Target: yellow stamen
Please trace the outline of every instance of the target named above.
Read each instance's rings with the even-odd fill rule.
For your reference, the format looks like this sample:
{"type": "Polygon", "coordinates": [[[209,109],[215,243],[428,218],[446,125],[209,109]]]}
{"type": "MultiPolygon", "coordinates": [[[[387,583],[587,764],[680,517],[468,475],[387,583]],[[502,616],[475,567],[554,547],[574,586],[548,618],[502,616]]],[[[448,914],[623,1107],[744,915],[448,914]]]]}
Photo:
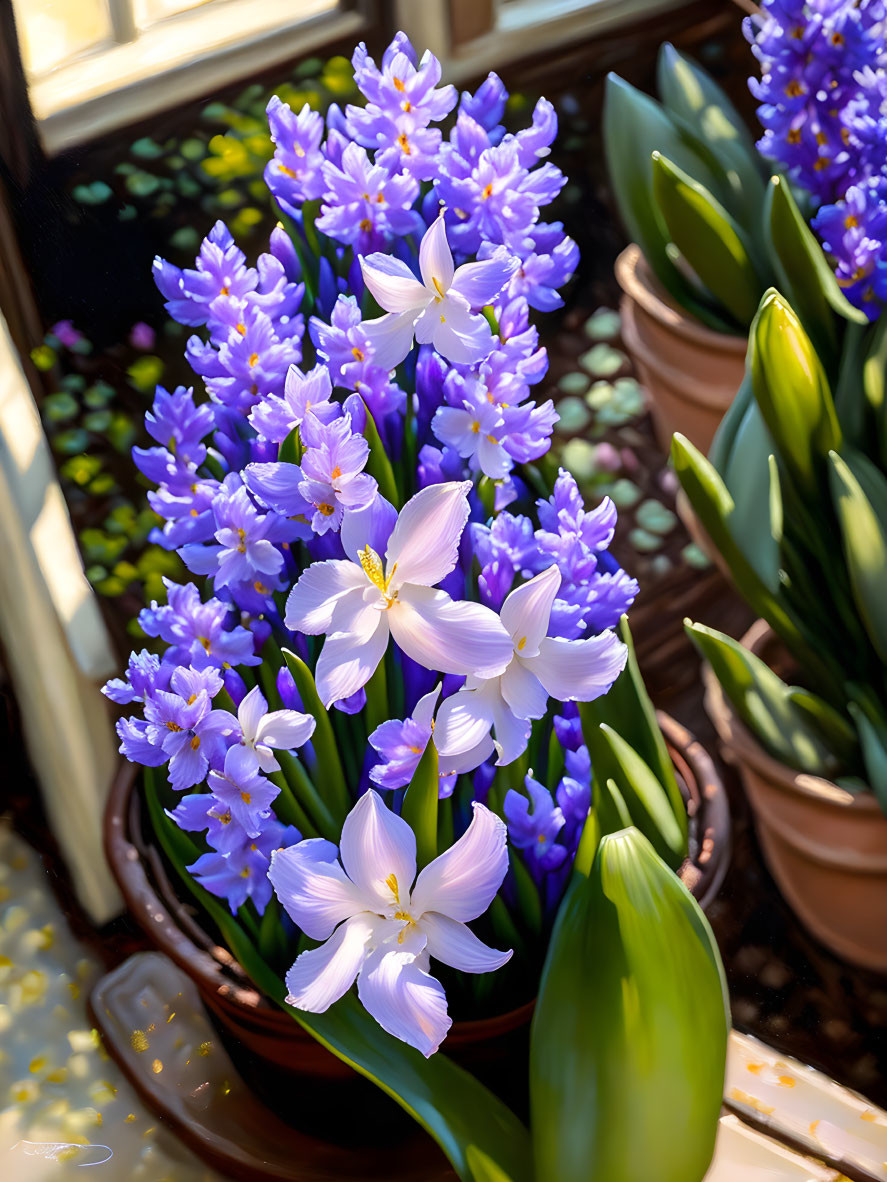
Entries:
{"type": "Polygon", "coordinates": [[[436,276],[432,276],[432,281],[438,293],[438,299],[442,299],[445,298],[445,293],[439,281],[436,276]]]}
{"type": "Polygon", "coordinates": [[[518,643],[517,647],[518,651],[522,651],[526,645],[527,641],[527,636],[523,636],[518,643]]]}
{"type": "Polygon", "coordinates": [[[198,750],[200,746],[200,738],[195,734],[190,741],[190,746],[192,750],[198,750]]]}
{"type": "Polygon", "coordinates": [[[395,899],[399,906],[400,901],[399,896],[399,887],[397,877],[392,872],[385,880],[385,884],[391,891],[395,899]]]}

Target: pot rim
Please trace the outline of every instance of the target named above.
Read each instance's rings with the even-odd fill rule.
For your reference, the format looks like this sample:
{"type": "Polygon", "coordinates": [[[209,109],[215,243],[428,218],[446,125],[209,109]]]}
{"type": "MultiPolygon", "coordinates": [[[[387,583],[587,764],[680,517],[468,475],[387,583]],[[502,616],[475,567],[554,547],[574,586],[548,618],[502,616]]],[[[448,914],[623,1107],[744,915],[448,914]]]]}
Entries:
{"type": "Polygon", "coordinates": [[[672,331],[688,340],[709,350],[745,357],[748,338],[719,331],[709,328],[682,310],[670,298],[658,282],[649,267],[639,245],[631,242],[617,257],[614,267],[616,278],[623,291],[634,300],[652,317],[672,331]]]}
{"type": "MultiPolygon", "coordinates": [[[[720,683],[708,662],[702,662],[702,675],[705,688],[705,708],[733,762],[744,761],[769,781],[788,792],[819,804],[864,813],[883,814],[873,792],[851,793],[824,777],[796,771],[769,754],[735,713],[720,683]]],[[[757,619],[738,642],[763,660],[762,651],[770,640],[777,635],[765,620],[757,619]]]]}
{"type": "MultiPolygon", "coordinates": [[[[258,1020],[275,1018],[281,1011],[256,988],[234,956],[223,946],[201,947],[169,911],[160,888],[149,878],[145,853],[130,837],[130,812],[137,804],[134,791],[140,767],[122,759],[108,795],[103,821],[103,838],[105,853],[129,913],[146,934],[179,967],[199,983],[203,991],[243,1008],[258,1020]]],[[[690,888],[704,911],[717,895],[729,866],[731,850],[731,822],[726,791],[712,759],[692,733],[663,711],[657,711],[657,719],[677,771],[686,781],[691,800],[696,799],[707,826],[701,837],[710,838],[710,854],[703,844],[695,860],[688,859],[681,871],[691,866],[698,876],[690,888]],[[696,798],[685,769],[698,789],[696,798]]],[[[453,1022],[448,1038],[452,1046],[507,1032],[530,1020],[536,1003],[534,998],[516,1008],[490,1017],[453,1022]]]]}
{"type": "MultiPolygon", "coordinates": [[[[629,352],[639,364],[655,371],[664,382],[680,393],[681,398],[702,410],[723,416],[735,398],[737,392],[731,388],[728,394],[722,386],[707,384],[678,369],[650,350],[637,327],[635,312],[632,304],[637,301],[634,294],[625,292],[620,303],[621,331],[622,338],[629,352]]],[[[669,324],[669,329],[676,327],[669,324]]]]}

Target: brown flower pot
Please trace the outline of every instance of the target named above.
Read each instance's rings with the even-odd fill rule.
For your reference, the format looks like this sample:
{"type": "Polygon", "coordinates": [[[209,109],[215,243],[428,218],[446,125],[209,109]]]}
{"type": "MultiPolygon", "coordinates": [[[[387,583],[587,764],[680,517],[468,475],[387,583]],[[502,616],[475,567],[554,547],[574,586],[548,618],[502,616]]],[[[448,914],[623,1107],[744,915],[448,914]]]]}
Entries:
{"type": "Polygon", "coordinates": [[[620,304],[623,340],[649,393],[655,431],[660,445],[669,452],[673,432],[681,431],[701,451],[707,454],[719,423],[732,402],[744,377],[747,339],[711,330],[682,310],[659,285],[637,245],[631,244],[616,258],[615,275],[624,294],[620,304]]]}
{"type": "MultiPolygon", "coordinates": [[[[105,844],[107,855],[129,911],[151,942],[192,979],[219,1029],[228,1050],[243,1075],[270,1107],[288,1119],[292,1114],[291,1095],[298,1089],[302,1117],[313,1132],[334,1137],[343,1102],[352,1112],[377,1110],[377,1100],[390,1104],[379,1092],[313,1039],[293,1018],[256,990],[237,961],[201,927],[183,889],[173,886],[161,855],[144,825],[136,768],[124,763],[111,790],[105,816],[105,844]],[[335,1119],[324,1127],[324,1111],[335,1119]]],[[[714,899],[726,872],[730,853],[730,819],[725,791],[709,756],[688,731],[665,714],[658,715],[686,799],[690,821],[690,855],[680,874],[704,908],[714,899]]],[[[444,1045],[445,1052],[520,1109],[526,1088],[529,1030],[533,1001],[508,1013],[488,1019],[454,1023],[444,1045]]],[[[400,1112],[391,1105],[391,1119],[396,1123],[400,1112]]]]}
{"type": "MultiPolygon", "coordinates": [[[[833,952],[856,965],[887,973],[887,820],[872,793],[851,794],[827,779],[797,772],[769,756],[736,716],[711,668],[704,665],[705,705],[721,739],[726,757],[737,766],[754,815],[757,833],[769,868],[787,901],[808,929],[833,952]]],[[[778,640],[764,621],[758,620],[741,640],[745,647],[769,663],[776,664],[780,656],[778,640]]]]}

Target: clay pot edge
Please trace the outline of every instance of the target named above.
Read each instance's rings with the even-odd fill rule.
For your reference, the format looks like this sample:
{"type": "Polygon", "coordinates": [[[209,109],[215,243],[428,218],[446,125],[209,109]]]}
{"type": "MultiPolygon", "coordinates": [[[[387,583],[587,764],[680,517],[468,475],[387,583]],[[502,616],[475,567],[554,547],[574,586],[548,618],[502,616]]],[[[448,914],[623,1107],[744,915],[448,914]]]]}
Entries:
{"type": "MultiPolygon", "coordinates": [[[[857,794],[851,793],[824,777],[797,771],[776,759],[768,753],[734,712],[714,672],[708,662],[703,662],[701,668],[705,689],[705,707],[732,762],[744,761],[762,775],[775,782],[787,791],[804,798],[861,812],[883,813],[872,791],[857,794]]],[[[768,639],[775,635],[765,620],[759,618],[738,641],[757,656],[768,639]]]]}
{"type": "Polygon", "coordinates": [[[670,330],[709,350],[737,355],[744,358],[747,350],[747,339],[742,336],[719,332],[704,325],[685,312],[669,297],[651,271],[639,246],[632,242],[618,256],[613,267],[620,287],[650,315],[670,330]]]}

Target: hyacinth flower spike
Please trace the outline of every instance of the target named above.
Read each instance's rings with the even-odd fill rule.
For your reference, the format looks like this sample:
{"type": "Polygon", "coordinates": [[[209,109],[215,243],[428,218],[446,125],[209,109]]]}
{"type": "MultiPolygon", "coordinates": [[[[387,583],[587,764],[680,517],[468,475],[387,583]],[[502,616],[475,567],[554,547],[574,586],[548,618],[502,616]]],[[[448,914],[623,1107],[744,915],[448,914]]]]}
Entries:
{"type": "Polygon", "coordinates": [[[559,701],[590,701],[607,692],[624,666],[628,655],[624,645],[612,631],[576,640],[547,636],[551,612],[562,579],[558,567],[554,565],[508,594],[501,610],[501,619],[512,640],[512,657],[502,676],[486,677],[478,673],[468,677],[465,687],[442,704],[436,720],[435,742],[443,760],[474,747],[493,729],[499,765],[509,764],[525,750],[532,720],[544,717],[549,696],[559,701]]]}
{"type": "Polygon", "coordinates": [[[378,253],[360,258],[364,282],[379,304],[388,314],[363,325],[373,343],[375,362],[387,369],[393,369],[408,355],[414,339],[421,344],[431,343],[442,356],[454,363],[473,364],[485,359],[493,349],[496,341],[484,316],[474,311],[492,302],[508,281],[518,265],[517,259],[502,247],[488,260],[464,264],[456,270],[448,241],[442,213],[424,235],[419,252],[420,279],[398,258],[378,253]]]}
{"type": "Polygon", "coordinates": [[[427,487],[406,502],[387,541],[384,562],[369,540],[354,550],[348,512],[343,523],[343,543],[354,559],[334,559],[314,563],[304,571],[290,593],[286,610],[286,627],[310,635],[327,635],[315,672],[316,687],[325,706],[356,693],[369,680],[387,650],[389,635],[409,657],[430,670],[461,675],[478,672],[487,678],[503,671],[511,658],[512,644],[496,613],[477,603],[455,600],[435,586],[456,566],[459,544],[469,513],[467,496],[471,482],[450,482],[427,487]]]}
{"type": "Polygon", "coordinates": [[[416,838],[408,823],[385,807],[377,792],[370,790],[356,803],[343,824],[340,849],[324,839],[308,839],[273,854],[269,877],[280,902],[297,925],[311,938],[323,942],[320,947],[301,953],[286,976],[287,1002],[298,1009],[322,1014],[357,981],[359,1002],[388,1033],[418,1049],[427,1058],[436,1051],[451,1026],[444,989],[428,970],[430,957],[463,972],[486,973],[502,967],[513,954],[488,948],[465,924],[487,911],[509,867],[505,824],[483,805],[475,802],[473,820],[462,838],[417,874],[416,838]]]}

